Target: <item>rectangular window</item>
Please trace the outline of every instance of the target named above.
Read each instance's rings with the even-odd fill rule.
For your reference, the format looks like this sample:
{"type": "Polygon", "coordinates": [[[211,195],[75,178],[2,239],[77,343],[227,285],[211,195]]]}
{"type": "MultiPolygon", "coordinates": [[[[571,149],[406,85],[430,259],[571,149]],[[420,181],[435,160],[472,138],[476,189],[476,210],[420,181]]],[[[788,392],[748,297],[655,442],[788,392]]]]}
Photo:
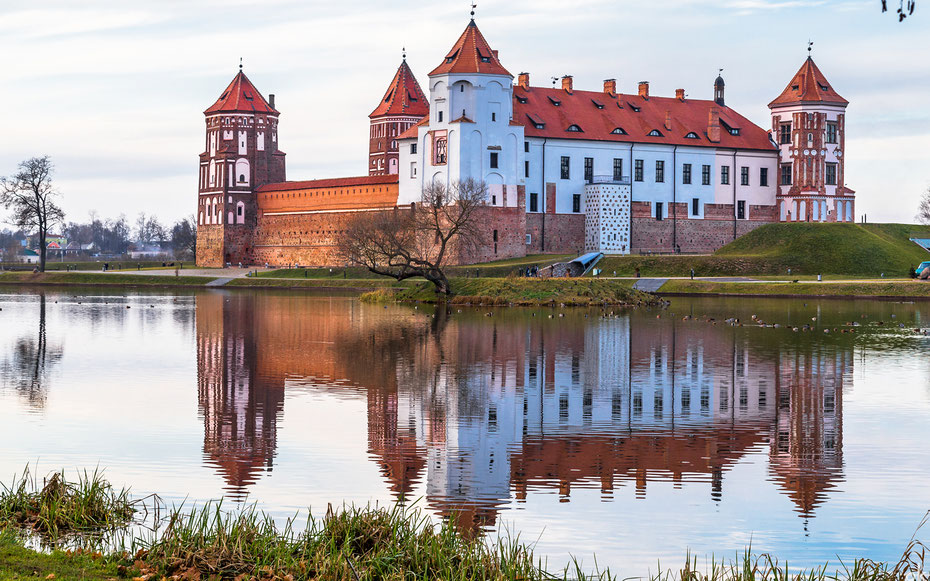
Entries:
{"type": "Polygon", "coordinates": [[[737,201],[737,219],[743,220],[746,219],[746,201],[737,201]]]}
{"type": "Polygon", "coordinates": [[[779,142],[781,144],[791,144],[791,137],[792,127],[791,123],[781,123],[779,129],[780,129],[779,134],[780,137],[779,142]]]}
{"type": "Polygon", "coordinates": [[[700,202],[699,198],[692,198],[691,211],[692,216],[698,216],[700,212],[700,202]]]}
{"type": "Polygon", "coordinates": [[[635,162],[634,177],[635,181],[640,182],[644,181],[644,161],[638,158],[635,162]]]}
{"type": "Polygon", "coordinates": [[[530,209],[529,207],[530,212],[538,212],[538,193],[531,193],[530,196],[530,209]]]}
{"type": "Polygon", "coordinates": [[[741,186],[749,186],[749,167],[742,166],[741,169],[741,186]]]}
{"type": "Polygon", "coordinates": [[[491,120],[492,122],[496,122],[496,112],[492,112],[491,115],[491,120]]]}
{"type": "Polygon", "coordinates": [[[531,152],[530,151],[530,143],[527,141],[525,141],[524,146],[524,151],[527,153],[531,152]]]}
{"type": "Polygon", "coordinates": [[[663,160],[656,160],[656,170],[655,179],[656,183],[664,183],[664,172],[665,166],[663,160]]]}
{"type": "Polygon", "coordinates": [[[682,183],[688,185],[692,183],[692,164],[683,164],[682,171],[682,183]]]}
{"type": "Polygon", "coordinates": [[[838,136],[837,131],[837,123],[833,122],[828,122],[826,125],[826,143],[832,144],[836,144],[838,136]]]}
{"type": "Polygon", "coordinates": [[[613,163],[613,181],[622,181],[623,177],[623,159],[614,158],[613,163]]]}
{"type": "Polygon", "coordinates": [[[443,122],[443,111],[439,111],[438,114],[438,122],[443,122]]]}
{"type": "Polygon", "coordinates": [[[711,185],[711,165],[702,165],[702,185],[708,186],[711,185]]]}
{"type": "Polygon", "coordinates": [[[561,156],[561,179],[570,179],[570,157],[566,156],[561,156]]]}
{"type": "Polygon", "coordinates": [[[581,213],[581,194],[573,194],[572,205],[572,211],[575,213],[581,213]]]}
{"type": "Polygon", "coordinates": [[[586,183],[592,183],[593,181],[594,170],[593,165],[594,161],[593,158],[584,158],[584,179],[586,183]]]}
{"type": "Polygon", "coordinates": [[[664,214],[664,202],[655,202],[655,217],[657,221],[663,220],[664,214]]]}
{"type": "Polygon", "coordinates": [[[730,166],[721,166],[721,185],[728,185],[730,182],[730,166]]]}
{"type": "Polygon", "coordinates": [[[792,164],[781,164],[781,185],[792,185],[792,164]]]}
{"type": "Polygon", "coordinates": [[[760,168],[760,187],[768,187],[768,168],[762,167],[764,168],[760,168]]]}
{"type": "Polygon", "coordinates": [[[528,178],[530,174],[530,163],[529,161],[525,161],[525,177],[527,177],[528,178]]]}
{"type": "Polygon", "coordinates": [[[498,169],[499,155],[497,152],[491,152],[490,155],[490,168],[494,169],[498,169]]]}
{"type": "Polygon", "coordinates": [[[414,143],[410,145],[410,153],[412,154],[416,154],[417,152],[417,143],[414,143]]]}
{"type": "Polygon", "coordinates": [[[416,162],[412,162],[410,168],[410,177],[415,179],[417,175],[417,171],[416,162]]]}
{"type": "Polygon", "coordinates": [[[447,136],[446,131],[438,131],[434,133],[433,152],[433,165],[446,165],[447,147],[447,136]]]}
{"type": "Polygon", "coordinates": [[[837,185],[837,163],[826,163],[825,174],[826,185],[830,185],[833,186],[837,185]]]}
{"type": "Polygon", "coordinates": [[[492,205],[497,205],[497,198],[496,194],[493,194],[492,197],[492,205]]]}

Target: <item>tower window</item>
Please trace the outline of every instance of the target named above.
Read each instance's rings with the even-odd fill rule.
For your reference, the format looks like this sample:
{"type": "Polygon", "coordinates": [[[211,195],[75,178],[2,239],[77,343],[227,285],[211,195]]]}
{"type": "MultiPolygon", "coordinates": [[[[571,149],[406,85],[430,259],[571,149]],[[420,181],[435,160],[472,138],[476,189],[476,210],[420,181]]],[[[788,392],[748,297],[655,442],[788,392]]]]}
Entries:
{"type": "Polygon", "coordinates": [[[530,174],[530,163],[529,161],[525,161],[524,163],[525,167],[525,177],[527,177],[528,178],[530,174]]]}
{"type": "Polygon", "coordinates": [[[412,154],[416,154],[417,152],[417,143],[414,143],[410,145],[410,153],[412,154]]]}
{"type": "Polygon", "coordinates": [[[525,141],[524,146],[524,151],[527,153],[531,152],[530,151],[530,143],[527,141],[525,141]]]}
{"type": "Polygon", "coordinates": [[[837,163],[827,163],[825,167],[825,179],[826,185],[829,185],[833,186],[837,185],[837,163]]]}
{"type": "Polygon", "coordinates": [[[443,111],[438,111],[438,122],[443,122],[443,111]]]}
{"type": "Polygon", "coordinates": [[[792,168],[791,164],[781,164],[781,185],[792,185],[792,168]]]}
{"type": "Polygon", "coordinates": [[[826,125],[826,143],[835,144],[837,143],[838,134],[837,127],[837,123],[828,122],[826,125]]]}
{"type": "Polygon", "coordinates": [[[791,123],[782,123],[779,127],[779,132],[780,138],[779,140],[780,144],[791,144],[791,135],[792,127],[791,123]]]}
{"type": "Polygon", "coordinates": [[[491,120],[492,122],[496,122],[496,112],[492,112],[491,115],[491,120]]]}
{"type": "Polygon", "coordinates": [[[499,160],[499,156],[498,152],[491,152],[490,155],[490,166],[493,170],[498,168],[499,160]]]}

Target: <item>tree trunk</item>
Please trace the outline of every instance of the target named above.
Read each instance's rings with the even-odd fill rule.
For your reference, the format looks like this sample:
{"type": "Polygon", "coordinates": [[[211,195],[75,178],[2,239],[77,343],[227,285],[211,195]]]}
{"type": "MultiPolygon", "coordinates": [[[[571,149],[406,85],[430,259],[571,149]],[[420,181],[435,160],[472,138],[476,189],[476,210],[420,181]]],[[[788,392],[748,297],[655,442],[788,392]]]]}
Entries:
{"type": "Polygon", "coordinates": [[[451,295],[451,287],[448,280],[443,271],[438,269],[435,271],[424,274],[424,278],[434,284],[437,294],[442,294],[447,296],[451,295]]]}
{"type": "Polygon", "coordinates": [[[47,233],[44,229],[40,227],[39,234],[39,254],[40,258],[39,271],[44,273],[46,268],[47,252],[47,243],[46,241],[47,233]]]}

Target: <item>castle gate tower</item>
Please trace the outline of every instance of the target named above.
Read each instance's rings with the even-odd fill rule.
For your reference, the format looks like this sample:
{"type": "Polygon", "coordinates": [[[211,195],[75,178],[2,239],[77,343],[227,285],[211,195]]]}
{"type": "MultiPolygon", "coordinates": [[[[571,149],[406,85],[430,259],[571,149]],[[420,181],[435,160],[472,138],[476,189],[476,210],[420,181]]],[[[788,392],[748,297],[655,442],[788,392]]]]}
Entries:
{"type": "Polygon", "coordinates": [[[772,127],[780,152],[777,201],[781,221],[824,222],[855,222],[855,192],[845,187],[845,112],[848,102],[838,94],[809,56],[803,65],[779,97],[769,104],[772,117],[772,127]]]}
{"type": "Polygon", "coordinates": [[[251,263],[251,234],[257,224],[257,207],[254,194],[255,189],[265,184],[285,181],[285,154],[278,149],[278,125],[279,113],[274,107],[274,95],[267,102],[242,71],[241,67],[239,72],[214,104],[204,112],[206,125],[205,151],[200,156],[199,191],[197,214],[198,230],[196,260],[198,266],[221,267],[228,263],[251,263]]]}

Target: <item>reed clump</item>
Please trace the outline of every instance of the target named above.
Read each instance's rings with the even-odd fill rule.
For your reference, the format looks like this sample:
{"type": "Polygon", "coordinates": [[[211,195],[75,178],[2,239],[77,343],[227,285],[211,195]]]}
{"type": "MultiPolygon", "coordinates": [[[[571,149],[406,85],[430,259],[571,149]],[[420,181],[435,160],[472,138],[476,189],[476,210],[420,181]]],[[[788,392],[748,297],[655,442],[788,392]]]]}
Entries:
{"type": "Polygon", "coordinates": [[[21,475],[14,478],[10,485],[0,484],[0,529],[14,528],[31,530],[53,539],[65,534],[99,532],[127,525],[135,513],[135,502],[131,500],[129,491],[125,489],[116,490],[104,477],[100,471],[79,473],[75,481],[67,481],[64,472],[55,472],[40,481],[27,467],[21,475]]]}

